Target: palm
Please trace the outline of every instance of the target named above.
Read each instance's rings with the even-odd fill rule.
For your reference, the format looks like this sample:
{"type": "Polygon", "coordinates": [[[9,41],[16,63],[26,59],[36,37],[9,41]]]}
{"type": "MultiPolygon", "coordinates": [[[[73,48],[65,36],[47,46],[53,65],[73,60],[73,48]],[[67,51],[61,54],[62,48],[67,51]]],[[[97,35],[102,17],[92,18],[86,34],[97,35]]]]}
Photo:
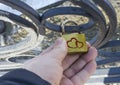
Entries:
{"type": "Polygon", "coordinates": [[[35,73],[39,76],[45,80],[49,82],[53,85],[82,85],[87,81],[91,74],[95,71],[96,67],[96,64],[95,59],[97,55],[97,50],[93,47],[91,47],[88,43],[88,49],[89,47],[88,53],[84,54],[80,54],[67,55],[66,57],[67,52],[67,48],[66,41],[62,39],[62,40],[60,39],[56,41],[55,44],[50,47],[42,52],[39,57],[37,57],[25,63],[25,65],[24,65],[26,69],[35,73]],[[52,70],[49,70],[50,69],[52,70]]]}
{"type": "Polygon", "coordinates": [[[84,54],[69,55],[65,58],[63,62],[63,66],[64,72],[63,77],[61,81],[61,84],[59,85],[82,85],[87,81],[91,74],[95,71],[96,67],[96,64],[95,59],[97,55],[97,51],[96,53],[94,48],[90,48],[88,52],[89,53],[82,55],[84,54]]]}
{"type": "MultiPolygon", "coordinates": [[[[95,71],[96,67],[96,64],[95,59],[97,55],[97,50],[93,47],[90,46],[90,44],[88,44],[88,49],[89,47],[88,53],[84,54],[79,54],[67,55],[63,61],[62,60],[62,65],[63,71],[64,71],[61,79],[62,79],[60,83],[60,85],[82,85],[87,81],[91,74],[95,71]]],[[[44,51],[41,55],[48,54],[50,51],[52,55],[52,57],[54,52],[55,53],[54,51],[52,54],[52,51],[51,51],[54,47],[54,45],[50,47],[44,51]]],[[[58,52],[60,53],[60,55],[58,55],[58,58],[62,57],[61,56],[61,54],[59,51],[62,51],[64,55],[63,49],[67,49],[62,47],[66,47],[67,46],[62,46],[61,50],[60,47],[58,48],[60,49],[58,52]]]]}

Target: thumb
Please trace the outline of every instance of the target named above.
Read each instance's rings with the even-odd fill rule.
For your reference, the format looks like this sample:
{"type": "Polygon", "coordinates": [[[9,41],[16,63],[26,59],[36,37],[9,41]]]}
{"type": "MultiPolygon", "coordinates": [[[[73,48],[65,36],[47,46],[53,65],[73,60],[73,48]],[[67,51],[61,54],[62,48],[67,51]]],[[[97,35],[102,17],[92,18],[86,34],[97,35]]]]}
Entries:
{"type": "Polygon", "coordinates": [[[48,53],[49,57],[54,58],[60,61],[61,63],[67,54],[67,47],[66,42],[63,38],[59,38],[59,40],[58,38],[53,46],[53,50],[52,48],[51,51],[48,53]]]}

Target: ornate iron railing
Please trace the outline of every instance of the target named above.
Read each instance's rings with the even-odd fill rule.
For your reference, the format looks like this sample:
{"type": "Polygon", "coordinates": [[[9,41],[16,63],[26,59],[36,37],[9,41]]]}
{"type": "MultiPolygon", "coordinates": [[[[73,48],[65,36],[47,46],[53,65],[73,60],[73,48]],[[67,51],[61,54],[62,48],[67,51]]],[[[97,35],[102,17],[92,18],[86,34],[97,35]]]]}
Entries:
{"type": "MultiPolygon", "coordinates": [[[[97,59],[98,68],[96,72],[88,82],[89,83],[95,83],[99,82],[110,83],[119,83],[120,81],[120,72],[119,74],[120,69],[119,68],[120,64],[118,63],[120,60],[120,48],[119,50],[120,45],[119,16],[119,7],[120,1],[118,0],[65,0],[59,0],[53,1],[54,3],[47,5],[49,6],[36,7],[37,11],[36,12],[33,8],[21,1],[11,0],[0,0],[0,3],[7,5],[12,8],[18,10],[16,13],[12,11],[14,13],[8,12],[8,11],[4,9],[0,9],[0,55],[1,59],[8,63],[12,63],[9,69],[1,66],[0,70],[6,70],[11,69],[16,67],[14,65],[21,65],[20,63],[12,62],[15,60],[21,58],[16,58],[18,54],[21,54],[28,51],[37,45],[39,45],[41,49],[44,48],[48,47],[51,43],[53,43],[56,38],[61,35],[62,30],[61,29],[61,25],[62,21],[72,18],[70,19],[79,24],[77,25],[79,26],[68,25],[70,26],[65,26],[65,32],[68,33],[78,32],[82,32],[86,34],[87,41],[89,41],[92,45],[98,49],[99,53],[99,55],[97,59]],[[47,36],[43,38],[43,36],[47,36]],[[44,42],[44,44],[41,43],[44,42]],[[118,28],[117,26],[118,23],[118,28]]],[[[32,56],[38,55],[34,51],[32,56]]],[[[26,54],[26,55],[28,59],[29,53],[26,54]]]]}

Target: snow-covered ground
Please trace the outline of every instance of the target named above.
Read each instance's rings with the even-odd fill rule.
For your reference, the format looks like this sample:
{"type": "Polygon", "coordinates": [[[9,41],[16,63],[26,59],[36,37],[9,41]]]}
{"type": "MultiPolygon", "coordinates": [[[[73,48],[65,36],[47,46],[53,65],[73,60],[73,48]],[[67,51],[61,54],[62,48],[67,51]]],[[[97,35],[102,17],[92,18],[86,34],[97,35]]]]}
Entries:
{"type": "MultiPolygon", "coordinates": [[[[23,1],[34,8],[34,9],[38,9],[46,6],[56,2],[61,0],[21,0],[23,1]]],[[[18,14],[22,14],[21,13],[15,10],[14,10],[11,8],[5,5],[1,4],[0,5],[0,9],[14,13],[20,15],[18,14]]]]}

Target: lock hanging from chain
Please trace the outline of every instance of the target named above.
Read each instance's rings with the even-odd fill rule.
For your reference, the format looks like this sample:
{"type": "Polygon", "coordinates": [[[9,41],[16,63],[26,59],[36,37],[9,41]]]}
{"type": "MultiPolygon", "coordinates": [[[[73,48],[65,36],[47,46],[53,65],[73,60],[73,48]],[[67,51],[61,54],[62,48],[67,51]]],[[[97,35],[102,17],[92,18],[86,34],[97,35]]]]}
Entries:
{"type": "Polygon", "coordinates": [[[71,53],[69,54],[74,53],[83,53],[88,51],[88,47],[87,47],[85,34],[81,33],[72,33],[66,34],[65,31],[65,24],[70,23],[72,23],[76,25],[78,24],[73,21],[68,20],[64,22],[63,22],[61,26],[62,30],[62,36],[66,41],[68,49],[68,53],[71,53]]]}

